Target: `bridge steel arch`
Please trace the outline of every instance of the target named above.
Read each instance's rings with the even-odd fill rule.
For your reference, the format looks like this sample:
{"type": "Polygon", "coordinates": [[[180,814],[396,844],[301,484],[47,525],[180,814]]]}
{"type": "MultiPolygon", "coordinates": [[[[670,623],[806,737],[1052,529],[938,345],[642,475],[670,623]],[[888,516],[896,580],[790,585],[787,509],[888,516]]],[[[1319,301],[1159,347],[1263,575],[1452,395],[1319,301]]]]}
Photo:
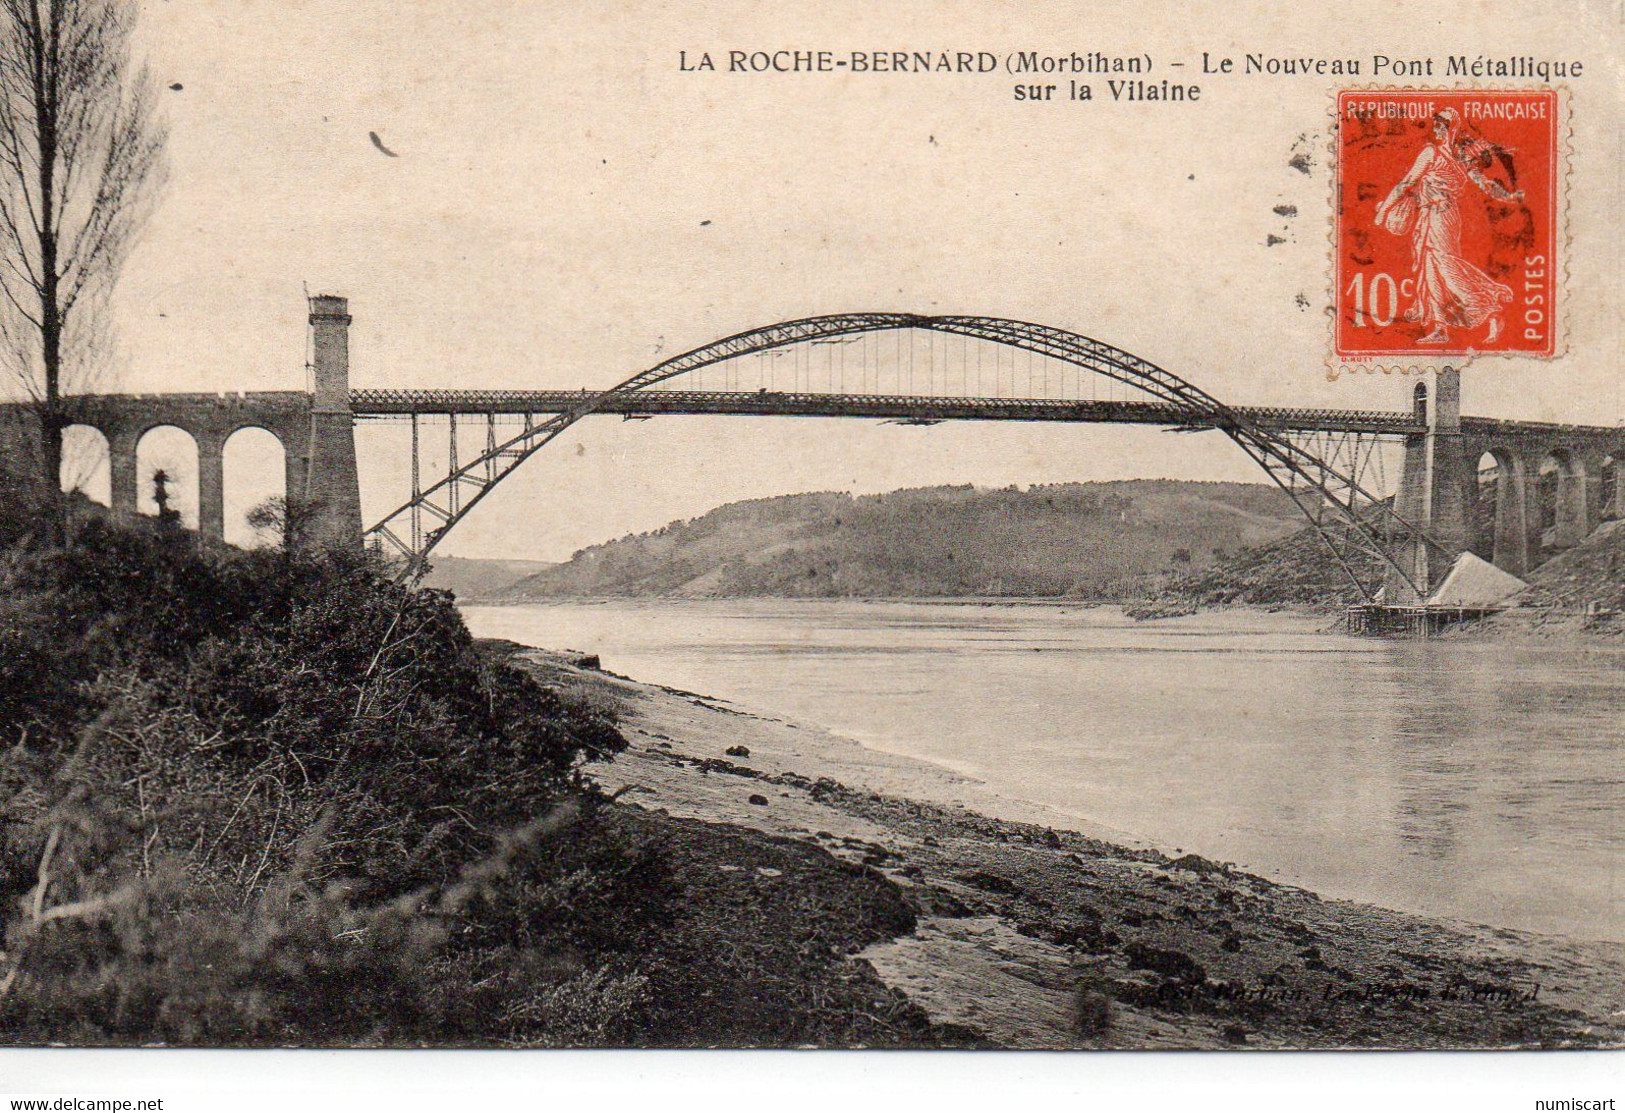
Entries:
{"type": "Polygon", "coordinates": [[[1381,492],[1369,490],[1355,468],[1336,463],[1293,442],[1287,435],[1253,421],[1189,382],[1151,362],[1100,341],[1062,329],[1010,319],[955,315],[935,316],[898,313],[847,313],[795,319],[741,332],[672,357],[560,413],[527,422],[520,434],[499,440],[492,430],[486,448],[465,463],[454,463],[448,475],[424,488],[414,473],[412,497],[365,531],[370,543],[389,546],[404,558],[403,579],[421,576],[427,555],[503,478],[572,425],[617,398],[729,359],[815,340],[902,329],[933,331],[987,341],[1063,361],[1134,387],[1170,407],[1192,427],[1219,428],[1289,494],[1325,542],[1364,599],[1374,600],[1383,582],[1419,599],[1427,586],[1415,578],[1415,564],[1395,558],[1394,544],[1422,545],[1454,557],[1417,524],[1403,519],[1381,492]],[[1357,569],[1377,567],[1382,580],[1375,582],[1357,569]]]}

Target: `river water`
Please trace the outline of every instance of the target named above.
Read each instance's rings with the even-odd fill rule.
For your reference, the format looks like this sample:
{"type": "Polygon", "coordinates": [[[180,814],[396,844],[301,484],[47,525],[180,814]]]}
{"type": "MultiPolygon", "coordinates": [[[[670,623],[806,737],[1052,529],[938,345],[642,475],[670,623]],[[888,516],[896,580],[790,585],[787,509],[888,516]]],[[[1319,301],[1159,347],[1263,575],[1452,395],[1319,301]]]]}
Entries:
{"type": "Polygon", "coordinates": [[[1329,620],[1294,615],[1230,612],[1137,624],[1114,608],[825,601],[647,601],[466,608],[476,634],[598,653],[607,669],[817,724],[875,748],[923,759],[985,781],[1002,795],[1043,804],[1165,849],[1191,851],[1324,894],[1497,925],[1596,939],[1625,940],[1625,902],[1618,883],[1624,858],[1625,649],[1510,646],[1477,642],[1357,639],[1325,630],[1329,620]]]}

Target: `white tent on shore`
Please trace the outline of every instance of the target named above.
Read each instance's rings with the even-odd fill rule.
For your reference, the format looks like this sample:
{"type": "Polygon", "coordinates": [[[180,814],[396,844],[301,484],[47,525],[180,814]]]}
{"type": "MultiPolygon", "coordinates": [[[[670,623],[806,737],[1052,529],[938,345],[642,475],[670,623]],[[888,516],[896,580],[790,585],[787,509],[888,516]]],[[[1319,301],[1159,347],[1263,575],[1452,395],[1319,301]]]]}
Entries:
{"type": "Polygon", "coordinates": [[[1427,601],[1427,606],[1485,609],[1496,607],[1527,587],[1526,582],[1469,552],[1463,552],[1454,563],[1446,577],[1427,601]]]}

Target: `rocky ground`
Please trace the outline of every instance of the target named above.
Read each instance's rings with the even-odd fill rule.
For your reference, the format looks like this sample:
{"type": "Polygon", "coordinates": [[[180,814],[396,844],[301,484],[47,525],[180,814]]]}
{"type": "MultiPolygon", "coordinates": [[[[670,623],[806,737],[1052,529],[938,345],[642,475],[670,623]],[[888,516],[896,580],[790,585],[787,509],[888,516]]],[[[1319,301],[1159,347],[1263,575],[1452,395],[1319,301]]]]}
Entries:
{"type": "MultiPolygon", "coordinates": [[[[839,978],[844,995],[873,996],[874,1024],[854,1026],[848,1040],[873,1044],[981,1044],[1018,1048],[1617,1047],[1625,1038],[1625,948],[1436,920],[1315,896],[1191,855],[1172,857],[1091,833],[1056,829],[1057,817],[1001,799],[998,820],[986,817],[989,789],[945,771],[867,749],[818,729],[775,719],[706,696],[650,686],[569,665],[559,656],[529,650],[522,658],[551,681],[587,687],[617,706],[631,749],[593,774],[625,806],[684,822],[685,838],[706,847],[699,870],[730,891],[745,877],[752,888],[739,910],[800,908],[788,930],[813,933],[799,946],[844,945],[845,957],[816,976],[839,978]],[[900,898],[893,933],[828,931],[845,918],[846,889],[780,895],[800,882],[781,867],[755,862],[763,845],[780,859],[840,862],[900,898]]],[[[872,925],[873,907],[851,914],[872,925]]]]}

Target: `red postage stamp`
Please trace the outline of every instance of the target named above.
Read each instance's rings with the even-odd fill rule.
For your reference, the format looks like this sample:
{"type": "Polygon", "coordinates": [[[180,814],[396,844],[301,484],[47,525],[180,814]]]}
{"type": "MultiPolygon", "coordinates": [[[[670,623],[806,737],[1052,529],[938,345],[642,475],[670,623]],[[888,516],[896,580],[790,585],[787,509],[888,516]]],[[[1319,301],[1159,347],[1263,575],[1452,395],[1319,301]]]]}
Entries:
{"type": "Polygon", "coordinates": [[[1334,247],[1334,352],[1344,362],[1426,361],[1439,356],[1497,354],[1548,357],[1556,354],[1561,265],[1559,258],[1560,118],[1557,90],[1369,89],[1339,92],[1335,138],[1334,247]]]}

